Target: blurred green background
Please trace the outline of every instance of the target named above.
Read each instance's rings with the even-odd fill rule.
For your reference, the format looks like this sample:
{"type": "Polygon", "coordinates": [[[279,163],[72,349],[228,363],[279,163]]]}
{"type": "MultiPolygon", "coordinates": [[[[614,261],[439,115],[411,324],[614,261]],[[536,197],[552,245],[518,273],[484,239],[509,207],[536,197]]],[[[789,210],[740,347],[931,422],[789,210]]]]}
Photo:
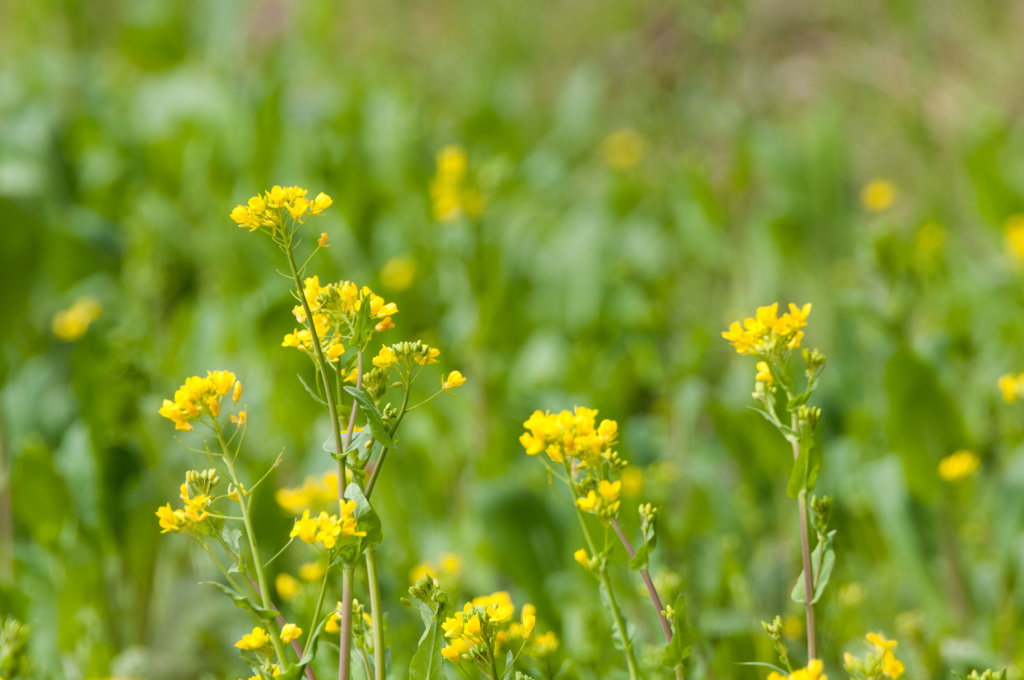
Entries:
{"type": "MultiPolygon", "coordinates": [[[[896,637],[908,678],[950,677],[950,670],[1008,666],[1016,679],[1024,669],[1024,412],[999,398],[997,377],[1024,369],[1024,291],[1020,256],[1007,244],[1004,227],[1024,206],[1023,4],[990,0],[627,2],[200,2],[42,0],[0,3],[0,425],[0,613],[29,622],[34,678],[233,678],[249,674],[231,646],[253,623],[198,581],[216,577],[196,546],[180,536],[160,536],[154,510],[176,496],[184,469],[204,464],[178,445],[157,407],[187,376],[226,367],[245,384],[250,423],[246,466],[257,475],[284,449],[275,485],[293,485],[332,466],[321,446],[329,426],[295,378],[309,363],[279,342],[295,326],[281,258],[265,237],[240,230],[227,217],[232,207],[276,183],[333,195],[336,204],[311,226],[333,244],[311,264],[323,281],[345,278],[369,285],[401,308],[387,342],[419,337],[442,350],[441,370],[460,369],[469,379],[460,391],[410,415],[375,498],[387,535],[379,550],[394,678],[403,678],[422,626],[399,602],[415,564],[456,552],[463,564],[452,584],[466,597],[503,589],[538,606],[538,626],[562,640],[555,664],[570,678],[614,678],[622,664],[591,581],[571,557],[583,543],[569,511],[516,440],[532,410],[591,406],[620,423],[623,456],[644,471],[643,484],[624,504],[626,531],[638,535],[637,502],[663,504],[663,534],[652,568],[667,601],[683,592],[699,641],[688,670],[692,678],[759,678],[762,671],[736,662],[775,660],[758,622],[779,613],[788,619],[794,658],[803,661],[801,609],[787,598],[800,565],[796,512],[784,489],[790,465],[786,443],[747,407],[755,369],[719,336],[730,322],[774,301],[814,304],[805,342],[830,358],[814,401],[824,409],[821,492],[835,494],[838,565],[818,611],[819,641],[830,675],[841,678],[841,652],[861,653],[866,631],[896,637]],[[452,143],[467,150],[470,178],[486,202],[481,217],[435,220],[430,193],[437,151],[452,143]],[[86,295],[103,309],[82,337],[66,342],[54,335],[52,318],[86,295]],[[937,475],[938,460],[963,447],[978,453],[983,464],[971,478],[949,485],[937,475]],[[892,182],[896,198],[885,210],[866,210],[859,193],[875,177],[892,182]]],[[[655,655],[661,633],[624,562],[615,571],[640,640],[655,655]]],[[[265,494],[257,500],[260,524],[283,543],[292,520],[265,494]]],[[[293,571],[311,557],[297,545],[277,567],[293,571]]],[[[312,594],[284,605],[302,612],[312,594]]]]}

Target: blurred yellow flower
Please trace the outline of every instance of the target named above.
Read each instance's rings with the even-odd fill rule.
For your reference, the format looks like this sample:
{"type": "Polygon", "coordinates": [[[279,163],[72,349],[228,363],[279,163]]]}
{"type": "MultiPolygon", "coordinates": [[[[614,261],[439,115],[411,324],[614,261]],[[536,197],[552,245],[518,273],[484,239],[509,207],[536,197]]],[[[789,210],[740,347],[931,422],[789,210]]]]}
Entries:
{"type": "Polygon", "coordinates": [[[477,189],[466,186],[467,170],[467,154],[461,146],[450,145],[443,148],[438,154],[436,160],[436,173],[430,185],[430,191],[433,213],[436,220],[443,222],[451,222],[466,214],[473,217],[480,216],[484,210],[484,198],[477,189]]]}
{"type": "Polygon", "coordinates": [[[585,567],[589,567],[589,558],[588,554],[586,550],[582,548],[574,552],[574,559],[580,564],[585,567]]]}
{"type": "Polygon", "coordinates": [[[895,200],[896,196],[896,188],[892,183],[884,179],[873,179],[862,189],[860,197],[862,205],[868,212],[878,213],[886,210],[891,207],[895,200]]]}
{"type": "Polygon", "coordinates": [[[784,351],[799,348],[804,334],[801,329],[805,327],[812,307],[810,302],[798,307],[790,302],[788,312],[778,317],[778,302],[771,305],[757,308],[755,316],[746,318],[743,322],[736,321],[721,335],[741,354],[763,356],[773,355],[784,351]]]}
{"type": "Polygon", "coordinates": [[[380,368],[387,368],[393,365],[397,362],[397,356],[393,349],[387,346],[383,345],[377,356],[373,357],[372,362],[374,365],[380,368]]]}
{"type": "Polygon", "coordinates": [[[602,144],[602,153],[607,166],[617,170],[623,170],[631,168],[637,165],[642,161],[646,151],[646,143],[642,136],[633,129],[620,129],[607,136],[602,144]]]}
{"type": "Polygon", "coordinates": [[[1013,214],[1004,221],[1003,229],[1007,252],[1018,261],[1024,260],[1024,215],[1020,214],[1013,214]]]}
{"type": "Polygon", "coordinates": [[[630,499],[636,498],[642,493],[644,485],[644,478],[643,473],[637,466],[629,466],[622,470],[621,474],[622,488],[622,493],[625,498],[630,499]]]}
{"type": "Polygon", "coordinates": [[[460,371],[455,370],[450,372],[446,379],[443,379],[442,384],[442,389],[447,393],[451,394],[450,390],[460,386],[465,383],[466,380],[460,371]]]}
{"type": "Polygon", "coordinates": [[[380,273],[380,278],[385,287],[397,291],[401,291],[405,290],[411,286],[414,280],[416,272],[416,266],[415,262],[412,258],[405,256],[396,256],[388,260],[383,267],[380,273]]]}
{"type": "Polygon", "coordinates": [[[55,336],[64,341],[75,341],[84,335],[90,326],[102,313],[102,308],[98,301],[90,297],[80,297],[68,309],[58,312],[52,320],[52,330],[55,336]]]}
{"type": "Polygon", "coordinates": [[[275,579],[275,588],[280,597],[285,600],[289,600],[295,597],[301,588],[299,581],[289,574],[282,572],[277,575],[275,579]]]}
{"type": "Polygon", "coordinates": [[[773,384],[773,378],[768,363],[760,360],[756,365],[757,373],[754,380],[760,382],[765,382],[768,387],[773,384]]]}
{"type": "Polygon", "coordinates": [[[309,562],[301,565],[298,572],[300,579],[307,581],[320,581],[323,577],[326,571],[324,565],[319,562],[309,562]]]}
{"type": "Polygon", "coordinates": [[[956,481],[972,474],[980,466],[980,459],[972,452],[965,450],[960,450],[940,461],[938,469],[939,473],[943,480],[950,482],[956,481]]]}
{"type": "Polygon", "coordinates": [[[946,231],[938,222],[928,222],[921,226],[916,235],[915,240],[916,248],[921,252],[928,255],[932,255],[941,251],[946,241],[946,231]]]}

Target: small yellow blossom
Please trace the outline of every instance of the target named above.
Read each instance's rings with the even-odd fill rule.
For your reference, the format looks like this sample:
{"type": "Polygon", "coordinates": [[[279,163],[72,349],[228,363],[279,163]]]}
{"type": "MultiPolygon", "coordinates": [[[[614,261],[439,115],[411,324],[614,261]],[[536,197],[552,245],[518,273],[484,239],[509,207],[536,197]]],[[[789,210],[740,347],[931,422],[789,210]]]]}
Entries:
{"type": "Polygon", "coordinates": [[[324,565],[320,562],[309,562],[301,565],[298,572],[300,579],[307,581],[320,581],[324,576],[326,572],[324,565]]]}
{"type": "Polygon", "coordinates": [[[58,312],[52,320],[52,330],[55,336],[61,340],[70,342],[79,339],[85,334],[89,327],[102,314],[102,307],[98,301],[90,297],[80,297],[68,309],[58,312]]]}
{"type": "Polygon", "coordinates": [[[981,460],[973,453],[966,450],[960,450],[941,460],[938,468],[941,478],[948,482],[953,482],[971,475],[979,466],[981,460]]]}
{"type": "Polygon", "coordinates": [[[372,363],[379,368],[388,368],[397,362],[397,356],[393,349],[383,344],[382,347],[377,356],[372,359],[372,363]]]}
{"type": "Polygon", "coordinates": [[[175,422],[175,430],[191,431],[193,427],[189,421],[202,416],[207,416],[215,419],[219,416],[222,397],[236,388],[235,374],[227,371],[211,371],[205,378],[197,376],[190,377],[175,393],[173,401],[164,398],[159,414],[175,422]]]}
{"type": "Polygon", "coordinates": [[[768,362],[760,361],[756,365],[757,373],[754,379],[759,382],[763,382],[768,386],[772,385],[774,379],[773,379],[768,362]]]}
{"type": "Polygon", "coordinates": [[[322,248],[330,247],[328,243],[327,244],[328,238],[328,234],[325,232],[320,234],[321,235],[318,241],[318,246],[322,248]]]}
{"type": "Polygon", "coordinates": [[[288,217],[296,224],[303,224],[309,215],[318,216],[333,203],[330,197],[321,192],[312,203],[306,199],[307,190],[296,186],[290,187],[273,186],[269,191],[251,197],[246,205],[238,205],[230,212],[230,217],[240,228],[247,228],[251,231],[264,229],[275,238],[284,235],[288,217]]]}
{"type": "Polygon", "coordinates": [[[302,635],[302,629],[298,628],[295,624],[288,623],[283,626],[280,636],[283,643],[288,644],[302,635]]]}
{"type": "Polygon", "coordinates": [[[437,363],[437,360],[440,354],[440,350],[432,347],[428,349],[426,354],[422,356],[417,355],[414,359],[419,365],[427,365],[437,363]]]}
{"type": "Polygon", "coordinates": [[[464,384],[466,380],[459,370],[450,371],[448,377],[442,380],[442,389],[447,393],[451,394],[450,390],[460,386],[464,384]]]}
{"type": "Polygon", "coordinates": [[[529,638],[533,631],[535,625],[536,619],[534,614],[524,612],[520,631],[523,638],[529,638]]]}
{"type": "Polygon", "coordinates": [[[1006,219],[1003,226],[1003,230],[1007,251],[1017,262],[1024,261],[1024,214],[1014,214],[1006,219]]]}
{"type": "MultiPolygon", "coordinates": [[[[341,616],[336,610],[330,616],[324,627],[324,631],[328,633],[335,634],[340,633],[340,626],[341,616]]],[[[341,603],[338,602],[339,608],[341,603]]]]}
{"type": "Polygon", "coordinates": [[[403,291],[409,288],[415,279],[416,269],[415,261],[411,258],[406,256],[396,256],[388,260],[384,265],[380,273],[380,278],[385,287],[395,291],[403,291]]]}
{"type": "Polygon", "coordinates": [[[1019,375],[1007,374],[1000,377],[998,381],[998,386],[1006,403],[1014,403],[1021,395],[1022,389],[1024,389],[1024,373],[1019,375]]]}
{"type": "Polygon", "coordinates": [[[574,552],[574,559],[580,564],[585,567],[589,567],[589,558],[588,554],[586,550],[581,548],[574,552]]]}
{"type": "Polygon", "coordinates": [[[891,207],[895,200],[896,196],[896,190],[894,185],[889,181],[882,179],[873,179],[862,189],[860,198],[863,208],[869,212],[877,213],[882,212],[891,207]]]}
{"type": "Polygon", "coordinates": [[[241,640],[235,643],[235,646],[246,651],[258,651],[270,645],[271,641],[270,637],[264,629],[260,627],[254,627],[252,633],[244,635],[241,640]]]}
{"type": "Polygon", "coordinates": [[[159,524],[162,529],[161,533],[180,533],[188,529],[190,525],[183,510],[173,510],[168,502],[166,505],[157,509],[156,514],[159,519],[159,524]]]}
{"type": "Polygon", "coordinates": [[[790,302],[788,312],[778,317],[778,302],[771,305],[758,308],[754,317],[746,318],[742,323],[738,321],[732,323],[727,331],[722,332],[722,336],[731,343],[739,354],[762,356],[773,356],[785,351],[798,348],[804,335],[802,330],[807,324],[807,319],[811,311],[811,304],[807,303],[800,308],[790,302]]]}
{"type": "Polygon", "coordinates": [[[633,129],[620,129],[607,136],[602,144],[602,153],[608,166],[617,170],[623,170],[631,168],[639,164],[642,160],[646,151],[646,141],[633,129]]]}
{"type": "Polygon", "coordinates": [[[277,575],[275,579],[275,588],[280,597],[286,600],[290,600],[298,594],[301,586],[298,580],[286,573],[282,572],[277,575]]]}

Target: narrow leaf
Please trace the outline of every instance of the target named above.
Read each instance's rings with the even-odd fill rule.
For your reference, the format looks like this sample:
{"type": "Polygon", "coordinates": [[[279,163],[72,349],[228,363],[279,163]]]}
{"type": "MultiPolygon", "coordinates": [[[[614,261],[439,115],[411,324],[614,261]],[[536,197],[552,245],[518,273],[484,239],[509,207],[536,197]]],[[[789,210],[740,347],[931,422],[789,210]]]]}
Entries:
{"type": "Polygon", "coordinates": [[[441,650],[444,645],[444,632],[442,628],[439,611],[430,622],[412,659],[409,671],[409,680],[433,680],[446,679],[441,650]]]}
{"type": "Polygon", "coordinates": [[[200,584],[210,585],[228,596],[234,601],[235,605],[252,613],[264,620],[268,621],[272,620],[277,616],[278,612],[272,609],[267,609],[255,604],[245,596],[239,593],[232,588],[221,583],[209,581],[205,581],[200,584]]]}
{"type": "Polygon", "coordinates": [[[366,416],[369,427],[374,437],[385,446],[392,449],[397,448],[394,443],[383,422],[382,415],[373,400],[364,390],[349,386],[344,386],[345,391],[352,395],[360,405],[362,413],[366,416]]]}
{"type": "Polygon", "coordinates": [[[323,398],[318,395],[306,382],[301,375],[297,375],[298,379],[309,395],[318,403],[323,406],[326,406],[326,403],[323,398]]]}
{"type": "MultiPolygon", "coordinates": [[[[818,543],[810,557],[812,572],[814,574],[812,604],[817,603],[824,591],[830,579],[835,563],[835,554],[832,547],[835,529],[827,535],[825,542],[818,543]]],[[[803,604],[806,600],[806,596],[803,569],[791,593],[791,599],[795,602],[803,604]]]]}

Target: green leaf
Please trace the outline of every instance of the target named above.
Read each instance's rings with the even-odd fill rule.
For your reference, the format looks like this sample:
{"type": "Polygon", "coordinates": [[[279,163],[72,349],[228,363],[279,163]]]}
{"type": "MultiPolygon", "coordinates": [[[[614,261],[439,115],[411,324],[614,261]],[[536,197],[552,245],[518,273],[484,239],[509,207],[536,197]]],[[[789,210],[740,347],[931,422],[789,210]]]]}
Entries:
{"type": "MultiPolygon", "coordinates": [[[[373,435],[370,430],[364,430],[354,433],[348,445],[345,449],[346,454],[359,450],[373,435]]],[[[338,459],[339,458],[335,442],[334,433],[329,433],[322,446],[323,449],[331,454],[332,458],[338,459]]],[[[346,431],[342,429],[341,434],[342,443],[345,439],[346,431]]]]}
{"type": "Polygon", "coordinates": [[[446,679],[441,651],[444,645],[444,632],[441,625],[442,613],[440,607],[433,617],[420,640],[418,648],[412,659],[409,671],[409,680],[431,680],[446,679]]]}
{"type": "Polygon", "coordinates": [[[787,410],[791,411],[805,404],[810,397],[811,393],[809,391],[795,396],[787,402],[787,410]]]}
{"type": "Polygon", "coordinates": [[[271,621],[277,616],[278,612],[272,609],[267,609],[261,606],[255,604],[247,597],[239,593],[232,588],[221,583],[209,581],[204,581],[199,584],[209,585],[215,588],[231,598],[234,602],[236,606],[251,612],[263,620],[267,621],[271,621]]]}
{"type": "Polygon", "coordinates": [[[318,395],[305,381],[301,375],[297,375],[300,382],[310,396],[318,403],[323,406],[327,405],[323,398],[318,395]]]}
{"type": "Polygon", "coordinates": [[[364,495],[361,488],[355,483],[350,483],[345,491],[345,499],[357,502],[353,514],[356,519],[360,529],[366,532],[366,536],[361,539],[361,548],[365,549],[379,544],[384,538],[381,521],[364,495]]]}
{"type": "Polygon", "coordinates": [[[680,594],[673,606],[673,625],[674,631],[672,639],[665,647],[662,657],[662,665],[668,668],[673,668],[681,663],[690,656],[694,640],[692,632],[686,623],[685,616],[685,597],[680,594]]]}
{"type": "Polygon", "coordinates": [[[393,449],[397,448],[386,428],[383,422],[382,415],[373,400],[364,390],[349,386],[344,386],[345,391],[352,395],[360,405],[362,413],[366,416],[369,427],[375,439],[389,448],[393,449]]]}
{"type": "MultiPolygon", "coordinates": [[[[835,564],[835,555],[832,547],[835,530],[829,532],[824,542],[819,542],[812,553],[810,558],[812,570],[814,574],[812,604],[817,603],[829,581],[835,564]],[[820,574],[818,567],[820,562],[820,574]],[[824,549],[824,556],[821,555],[824,549]]],[[[795,602],[803,604],[806,600],[803,569],[791,593],[791,599],[795,602]]]]}
{"type": "Polygon", "coordinates": [[[797,499],[801,490],[810,492],[814,489],[821,465],[821,459],[820,450],[815,446],[809,428],[803,432],[801,437],[798,456],[794,462],[787,488],[787,494],[792,498],[797,499]]]}
{"type": "Polygon", "coordinates": [[[740,665],[757,666],[768,668],[780,674],[785,677],[789,677],[789,672],[775,665],[761,662],[736,662],[736,665],[740,665]]]}
{"type": "Polygon", "coordinates": [[[647,568],[650,554],[653,552],[657,544],[657,538],[656,533],[652,533],[651,537],[636,549],[636,553],[629,561],[629,568],[639,571],[647,568]]]}

